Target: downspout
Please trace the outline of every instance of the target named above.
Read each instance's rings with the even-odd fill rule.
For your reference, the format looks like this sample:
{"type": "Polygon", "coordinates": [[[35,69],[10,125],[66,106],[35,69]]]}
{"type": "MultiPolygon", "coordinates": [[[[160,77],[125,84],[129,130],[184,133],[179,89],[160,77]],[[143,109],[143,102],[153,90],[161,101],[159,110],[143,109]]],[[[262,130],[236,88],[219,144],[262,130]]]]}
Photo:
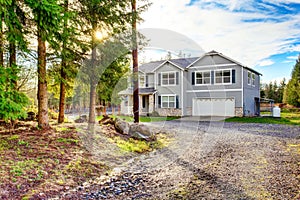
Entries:
{"type": "Polygon", "coordinates": [[[183,92],[183,83],[184,85],[183,78],[183,74],[184,76],[183,71],[182,69],[181,72],[181,115],[183,118],[184,114],[184,110],[183,97],[184,99],[183,92]]]}
{"type": "Polygon", "coordinates": [[[244,117],[244,68],[243,66],[242,69],[242,111],[243,113],[242,113],[244,117]]]}
{"type": "Polygon", "coordinates": [[[158,84],[156,80],[156,76],[157,76],[156,72],[154,72],[154,89],[156,92],[154,94],[154,98],[153,96],[154,100],[153,111],[156,111],[157,105],[156,107],[157,102],[157,98],[156,100],[157,94],[156,96],[157,90],[157,84],[158,84]]]}

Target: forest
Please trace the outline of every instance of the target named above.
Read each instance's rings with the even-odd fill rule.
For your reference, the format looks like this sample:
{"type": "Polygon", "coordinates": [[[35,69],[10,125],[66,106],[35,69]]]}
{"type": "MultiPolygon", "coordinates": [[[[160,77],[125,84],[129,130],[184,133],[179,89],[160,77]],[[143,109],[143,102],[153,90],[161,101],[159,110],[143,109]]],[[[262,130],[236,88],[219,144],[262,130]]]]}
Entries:
{"type": "MultiPolygon", "coordinates": [[[[13,125],[18,119],[23,119],[27,117],[27,113],[32,112],[36,113],[39,128],[44,129],[49,128],[49,116],[58,111],[57,122],[64,123],[66,109],[87,108],[95,110],[95,104],[118,104],[119,100],[115,94],[126,87],[126,77],[129,73],[132,47],[134,46],[132,40],[137,34],[133,29],[133,22],[140,21],[140,13],[146,10],[149,5],[146,1],[141,1],[137,9],[133,9],[134,1],[81,0],[46,0],[42,1],[30,0],[0,0],[0,19],[0,91],[0,118],[13,125]],[[114,90],[118,82],[118,89],[114,90]]],[[[95,122],[94,110],[89,117],[90,122],[95,122]]]]}

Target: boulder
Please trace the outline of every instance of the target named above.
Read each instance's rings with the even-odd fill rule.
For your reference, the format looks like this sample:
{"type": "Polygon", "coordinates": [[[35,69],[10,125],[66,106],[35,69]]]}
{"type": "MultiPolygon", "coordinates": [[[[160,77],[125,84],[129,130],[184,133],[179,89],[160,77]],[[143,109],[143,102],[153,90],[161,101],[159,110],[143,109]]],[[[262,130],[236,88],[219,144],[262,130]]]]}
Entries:
{"type": "Polygon", "coordinates": [[[109,124],[114,125],[115,122],[114,122],[113,118],[112,118],[107,115],[103,115],[103,117],[100,121],[99,119],[99,124],[101,125],[105,125],[109,124]]]}
{"type": "Polygon", "coordinates": [[[32,121],[35,120],[36,114],[34,112],[30,111],[31,112],[27,112],[27,116],[26,120],[28,121],[32,121]]]}
{"type": "Polygon", "coordinates": [[[87,122],[87,115],[82,115],[77,119],[73,121],[76,123],[82,123],[87,122]]]}
{"type": "Polygon", "coordinates": [[[154,134],[151,131],[149,127],[143,124],[134,124],[130,125],[129,133],[130,137],[134,138],[135,139],[141,140],[152,141],[156,140],[156,138],[154,134]]]}
{"type": "Polygon", "coordinates": [[[115,123],[114,123],[116,131],[122,134],[126,134],[126,136],[129,132],[129,127],[130,127],[128,122],[125,121],[118,118],[116,118],[115,123]]]}

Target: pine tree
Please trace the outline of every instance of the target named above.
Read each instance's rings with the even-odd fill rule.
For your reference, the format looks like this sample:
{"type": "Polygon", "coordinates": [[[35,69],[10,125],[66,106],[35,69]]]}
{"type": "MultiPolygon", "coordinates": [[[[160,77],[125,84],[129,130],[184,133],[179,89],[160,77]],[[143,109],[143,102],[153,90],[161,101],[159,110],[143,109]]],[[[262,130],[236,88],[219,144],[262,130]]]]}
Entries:
{"type": "Polygon", "coordinates": [[[278,90],[278,103],[282,103],[283,101],[284,92],[286,85],[286,80],[284,77],[283,79],[280,83],[278,90]]]}
{"type": "Polygon", "coordinates": [[[26,95],[20,92],[15,89],[15,84],[13,84],[17,82],[17,76],[15,76],[15,73],[19,71],[18,67],[15,65],[11,66],[13,67],[6,68],[2,66],[0,66],[0,75],[1,73],[0,80],[0,119],[2,119],[8,122],[12,123],[17,119],[26,117],[26,113],[24,109],[28,104],[28,99],[26,95]]]}
{"type": "Polygon", "coordinates": [[[284,93],[284,102],[294,106],[300,107],[300,54],[298,58],[296,61],[296,63],[292,71],[291,78],[286,87],[286,89],[284,93]]]}
{"type": "Polygon", "coordinates": [[[60,31],[61,25],[61,15],[62,9],[59,5],[57,0],[37,0],[25,0],[25,3],[31,10],[33,17],[32,21],[35,23],[37,32],[36,31],[38,46],[37,50],[38,56],[38,67],[37,65],[38,78],[38,126],[43,129],[49,128],[48,107],[47,81],[46,62],[46,51],[47,53],[46,45],[46,41],[52,45],[55,45],[55,35],[60,31]]]}

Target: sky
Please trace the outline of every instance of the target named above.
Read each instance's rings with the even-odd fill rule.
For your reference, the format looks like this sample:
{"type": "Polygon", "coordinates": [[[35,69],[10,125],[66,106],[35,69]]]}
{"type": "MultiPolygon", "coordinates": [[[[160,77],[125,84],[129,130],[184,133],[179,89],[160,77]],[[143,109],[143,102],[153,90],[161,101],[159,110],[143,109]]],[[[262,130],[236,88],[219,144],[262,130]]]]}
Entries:
{"type": "MultiPolygon", "coordinates": [[[[263,83],[267,83],[274,80],[279,81],[284,78],[289,79],[291,74],[292,69],[295,64],[300,51],[300,0],[149,0],[152,4],[147,11],[142,14],[143,21],[139,26],[140,29],[166,29],[179,35],[184,36],[193,41],[205,52],[213,50],[217,51],[241,63],[258,71],[264,75],[261,78],[263,83]]],[[[195,51],[191,56],[198,56],[195,51]]],[[[176,43],[176,36],[173,41],[176,43]]],[[[186,48],[183,52],[187,51],[186,48]]]]}

